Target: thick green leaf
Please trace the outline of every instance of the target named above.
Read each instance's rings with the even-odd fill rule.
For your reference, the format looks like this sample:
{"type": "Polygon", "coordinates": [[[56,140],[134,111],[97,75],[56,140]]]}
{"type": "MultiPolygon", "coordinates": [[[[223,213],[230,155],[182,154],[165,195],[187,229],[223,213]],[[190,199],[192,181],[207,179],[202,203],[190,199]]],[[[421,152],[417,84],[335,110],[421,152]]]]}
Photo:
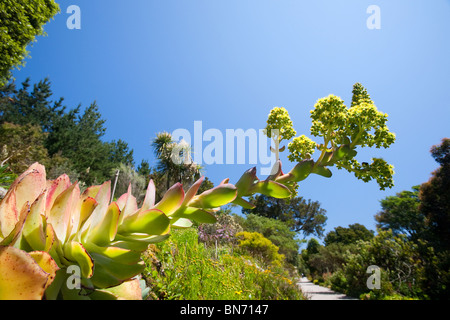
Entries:
{"type": "Polygon", "coordinates": [[[289,172],[292,176],[292,181],[299,182],[305,179],[309,176],[312,171],[314,165],[314,161],[312,159],[308,159],[300,162],[289,172]]]}
{"type": "Polygon", "coordinates": [[[88,240],[100,246],[109,244],[115,237],[118,229],[118,224],[119,220],[120,212],[118,205],[113,201],[108,208],[104,217],[103,221],[97,225],[97,226],[90,230],[88,240]]]}
{"type": "Polygon", "coordinates": [[[168,190],[165,194],[160,202],[156,204],[155,209],[158,209],[163,212],[168,216],[172,215],[182,204],[184,200],[184,196],[185,194],[181,184],[177,183],[168,190]]]}
{"type": "Polygon", "coordinates": [[[224,184],[216,186],[212,189],[206,191],[201,194],[196,196],[189,202],[189,206],[199,208],[216,208],[222,206],[231,202],[235,199],[237,195],[237,191],[235,186],[231,184],[224,184]]]}
{"type": "Polygon", "coordinates": [[[314,168],[313,173],[316,174],[320,175],[324,177],[330,178],[332,175],[332,174],[331,170],[325,167],[320,166],[316,166],[318,167],[314,168]]]}
{"type": "Polygon", "coordinates": [[[32,205],[29,213],[24,225],[22,232],[23,236],[32,249],[33,250],[40,251],[45,250],[46,238],[44,227],[45,211],[46,198],[46,194],[44,191],[32,205]]]}
{"type": "Polygon", "coordinates": [[[245,172],[234,186],[237,188],[237,196],[241,197],[244,196],[248,196],[252,194],[251,191],[252,186],[259,181],[259,180],[256,175],[256,167],[253,167],[245,172]]]}
{"type": "Polygon", "coordinates": [[[80,196],[80,190],[77,183],[71,186],[65,190],[56,198],[50,211],[47,211],[47,219],[48,223],[52,224],[57,237],[63,242],[67,240],[68,232],[70,230],[72,221],[71,219],[74,212],[78,205],[78,201],[80,196]]]}
{"type": "Polygon", "coordinates": [[[277,198],[281,199],[290,197],[291,193],[289,189],[285,186],[281,184],[274,181],[260,181],[260,182],[254,185],[252,189],[255,193],[259,193],[270,197],[277,198]]]}
{"type": "Polygon", "coordinates": [[[187,207],[181,214],[177,214],[177,217],[196,221],[198,223],[213,223],[217,222],[217,220],[215,216],[209,212],[208,212],[204,210],[192,207],[187,207]]]}
{"type": "Polygon", "coordinates": [[[94,261],[82,244],[78,242],[72,241],[64,245],[64,255],[66,259],[77,264],[80,267],[82,276],[86,278],[92,277],[94,270],[94,261]]]}
{"type": "Polygon", "coordinates": [[[231,203],[233,203],[242,207],[245,209],[254,209],[256,206],[253,204],[247,201],[240,197],[238,197],[231,203]]]}
{"type": "Polygon", "coordinates": [[[169,232],[170,220],[163,211],[156,209],[151,209],[144,212],[139,212],[132,216],[127,217],[119,227],[117,232],[123,235],[134,233],[140,233],[148,235],[161,235],[169,232]]]}

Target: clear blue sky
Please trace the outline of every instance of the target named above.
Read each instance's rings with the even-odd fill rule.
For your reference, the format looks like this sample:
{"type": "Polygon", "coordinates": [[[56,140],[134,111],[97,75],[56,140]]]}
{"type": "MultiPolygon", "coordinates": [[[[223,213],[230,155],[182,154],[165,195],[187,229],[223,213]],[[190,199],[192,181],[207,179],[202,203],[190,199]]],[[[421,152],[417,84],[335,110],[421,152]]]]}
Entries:
{"type": "MultiPolygon", "coordinates": [[[[85,107],[96,99],[107,125],[105,140],[124,139],[134,151],[137,164],[144,158],[154,164],[149,142],[157,132],[183,128],[193,130],[194,121],[202,120],[204,129],[263,129],[269,111],[276,106],[287,108],[299,134],[309,135],[310,122],[309,113],[317,100],[332,93],[341,97],[350,105],[352,85],[359,81],[367,88],[378,109],[389,114],[389,128],[398,135],[395,145],[389,149],[360,152],[358,160],[369,161],[372,156],[381,156],[395,166],[395,188],[381,192],[375,182],[364,183],[346,172],[333,170],[333,179],[311,176],[301,183],[299,193],[305,198],[319,201],[327,212],[327,232],[338,226],[360,223],[375,231],[374,215],[380,210],[379,200],[426,181],[437,166],[428,150],[449,135],[450,105],[450,0],[400,0],[392,1],[370,0],[320,1],[280,0],[144,0],[112,1],[60,0],[61,13],[45,27],[48,36],[39,38],[30,49],[31,57],[24,68],[13,73],[18,82],[30,76],[33,83],[49,76],[56,97],[64,96],[67,107],[72,108],[80,103],[85,107]],[[66,26],[67,8],[74,4],[81,8],[81,30],[69,30],[66,26]],[[381,29],[369,30],[366,25],[368,5],[378,5],[381,10],[381,29]]],[[[250,165],[212,165],[206,167],[206,174],[215,184],[228,176],[234,183],[250,165]]],[[[293,165],[284,160],[285,172],[293,165]]]]}

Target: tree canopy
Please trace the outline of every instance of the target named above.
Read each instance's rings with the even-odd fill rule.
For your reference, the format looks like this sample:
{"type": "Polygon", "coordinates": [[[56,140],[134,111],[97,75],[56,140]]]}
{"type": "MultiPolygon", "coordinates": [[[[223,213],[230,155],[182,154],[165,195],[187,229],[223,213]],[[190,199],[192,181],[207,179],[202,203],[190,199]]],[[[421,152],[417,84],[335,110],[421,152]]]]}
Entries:
{"type": "Polygon", "coordinates": [[[44,35],[43,27],[59,10],[59,5],[52,0],[4,0],[0,2],[0,86],[6,84],[10,77],[12,68],[25,65],[23,61],[28,55],[27,46],[34,41],[36,36],[44,35]]]}
{"type": "Polygon", "coordinates": [[[274,198],[263,195],[257,195],[252,202],[256,207],[253,209],[243,209],[242,212],[249,215],[251,213],[265,217],[276,219],[287,223],[293,232],[301,232],[304,236],[313,235],[322,236],[324,231],[324,227],[327,219],[326,214],[326,210],[320,207],[320,203],[312,200],[306,200],[301,197],[297,197],[287,200],[274,198]]]}

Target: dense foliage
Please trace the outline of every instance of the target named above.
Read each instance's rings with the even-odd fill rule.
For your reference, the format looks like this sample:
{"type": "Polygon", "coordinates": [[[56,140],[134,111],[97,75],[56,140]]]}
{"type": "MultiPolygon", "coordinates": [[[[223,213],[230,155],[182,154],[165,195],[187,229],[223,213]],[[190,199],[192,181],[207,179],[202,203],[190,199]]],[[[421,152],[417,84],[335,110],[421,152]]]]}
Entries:
{"type": "Polygon", "coordinates": [[[280,268],[265,269],[261,267],[261,261],[251,255],[245,256],[237,253],[231,246],[224,244],[217,246],[209,246],[199,242],[196,228],[174,232],[172,237],[163,243],[149,247],[145,255],[146,269],[144,273],[144,277],[149,288],[149,294],[144,298],[165,300],[172,299],[209,300],[214,299],[220,300],[224,299],[231,300],[295,300],[303,298],[296,284],[292,281],[292,277],[280,268]]]}
{"type": "Polygon", "coordinates": [[[4,0],[0,2],[0,86],[6,83],[11,76],[10,72],[12,68],[24,65],[23,60],[28,56],[27,46],[34,41],[36,36],[44,35],[43,27],[59,10],[59,6],[52,0],[4,0]]]}
{"type": "Polygon", "coordinates": [[[431,150],[432,155],[441,166],[432,173],[430,180],[422,185],[413,187],[411,191],[403,191],[380,201],[381,211],[375,215],[379,234],[375,236],[363,226],[357,224],[351,225],[347,228],[338,227],[326,235],[323,247],[317,240],[311,239],[301,256],[300,270],[310,275],[324,285],[353,296],[365,299],[449,299],[450,278],[449,223],[450,212],[448,204],[449,186],[449,139],[444,139],[440,145],[434,146],[431,150]],[[370,290],[367,286],[367,268],[374,265],[381,269],[381,288],[370,290]]]}
{"type": "Polygon", "coordinates": [[[51,83],[46,79],[35,84],[31,90],[30,80],[28,79],[22,83],[22,87],[18,90],[15,83],[11,83],[0,88],[0,123],[1,127],[0,144],[2,151],[0,160],[9,163],[12,173],[20,174],[34,162],[38,161],[47,167],[51,178],[56,178],[58,173],[67,173],[72,179],[81,181],[87,184],[99,183],[112,179],[114,170],[121,164],[134,167],[133,150],[130,150],[127,143],[121,140],[106,142],[101,139],[106,131],[105,122],[102,118],[98,105],[94,102],[82,112],[81,105],[67,111],[67,107],[63,105],[63,98],[58,99],[55,103],[52,99],[51,83]]]}

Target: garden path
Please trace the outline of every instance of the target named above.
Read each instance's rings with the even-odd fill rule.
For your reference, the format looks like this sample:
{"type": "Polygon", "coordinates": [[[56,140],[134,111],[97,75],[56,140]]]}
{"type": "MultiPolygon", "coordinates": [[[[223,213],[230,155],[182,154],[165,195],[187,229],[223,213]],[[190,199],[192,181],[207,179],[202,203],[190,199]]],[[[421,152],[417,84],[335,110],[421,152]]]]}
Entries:
{"type": "Polygon", "coordinates": [[[349,297],[345,295],[331,290],[331,289],[314,284],[309,280],[305,277],[302,277],[297,283],[304,295],[308,300],[357,300],[357,299],[349,297]]]}

